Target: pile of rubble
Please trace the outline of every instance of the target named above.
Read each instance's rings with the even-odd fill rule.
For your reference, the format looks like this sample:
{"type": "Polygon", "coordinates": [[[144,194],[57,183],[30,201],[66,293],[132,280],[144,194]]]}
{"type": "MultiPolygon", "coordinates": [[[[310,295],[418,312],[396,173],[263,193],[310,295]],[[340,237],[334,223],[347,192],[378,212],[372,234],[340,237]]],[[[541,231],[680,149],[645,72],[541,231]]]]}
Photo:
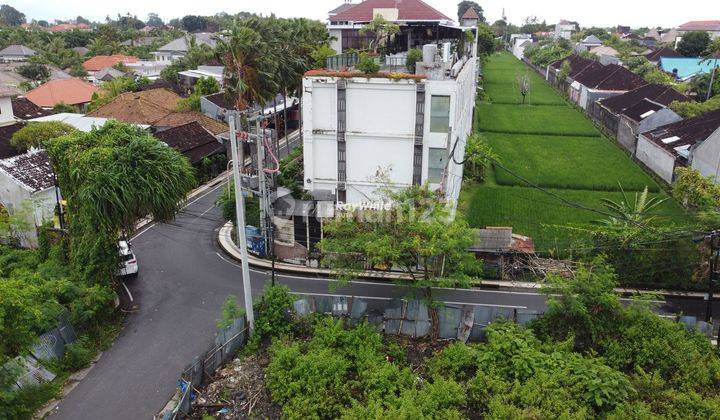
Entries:
{"type": "Polygon", "coordinates": [[[193,418],[202,419],[204,415],[210,415],[217,419],[260,418],[281,418],[281,408],[272,403],[270,395],[265,385],[265,377],[264,368],[270,362],[265,355],[254,354],[241,359],[235,359],[224,368],[217,371],[214,381],[198,393],[197,397],[193,403],[193,418]]]}

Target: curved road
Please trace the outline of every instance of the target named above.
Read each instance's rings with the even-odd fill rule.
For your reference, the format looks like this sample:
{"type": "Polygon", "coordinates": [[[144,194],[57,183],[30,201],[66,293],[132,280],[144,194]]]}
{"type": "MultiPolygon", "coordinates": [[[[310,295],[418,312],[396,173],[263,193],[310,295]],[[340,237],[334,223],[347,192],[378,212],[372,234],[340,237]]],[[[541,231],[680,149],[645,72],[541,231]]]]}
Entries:
{"type": "MultiPolygon", "coordinates": [[[[140,264],[140,275],[127,283],[135,300],[136,310],[127,316],[123,330],[111,348],[106,351],[88,374],[58,406],[52,417],[58,419],[149,419],[161,410],[174,392],[180,372],[198,355],[209,348],[213,340],[223,301],[232,293],[242,302],[242,279],[239,265],[224,255],[216,243],[217,231],[223,222],[220,211],[214,204],[220,184],[191,201],[172,223],[152,225],[139,232],[132,242],[140,264]]],[[[354,282],[330,292],[330,279],[279,275],[277,283],[287,284],[294,292],[309,294],[339,294],[383,298],[408,296],[408,289],[393,284],[369,282],[354,282]]],[[[488,304],[543,309],[544,296],[531,292],[441,289],[436,292],[439,301],[488,304]]],[[[267,272],[251,270],[253,295],[258,295],[270,280],[267,272]]],[[[697,302],[690,302],[685,310],[697,307],[697,302]]]]}

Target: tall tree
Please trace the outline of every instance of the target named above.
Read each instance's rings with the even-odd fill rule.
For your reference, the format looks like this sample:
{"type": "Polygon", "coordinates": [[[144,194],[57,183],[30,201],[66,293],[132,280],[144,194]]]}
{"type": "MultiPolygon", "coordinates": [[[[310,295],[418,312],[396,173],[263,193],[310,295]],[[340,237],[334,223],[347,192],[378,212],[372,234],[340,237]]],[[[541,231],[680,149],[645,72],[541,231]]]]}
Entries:
{"type": "Polygon", "coordinates": [[[149,13],[148,16],[147,21],[147,25],[153,27],[162,27],[164,24],[163,20],[159,17],[157,13],[149,13]]]}
{"type": "Polygon", "coordinates": [[[459,219],[451,220],[447,209],[436,192],[430,191],[428,187],[413,186],[405,190],[387,193],[388,203],[392,203],[391,210],[362,210],[339,215],[325,226],[326,235],[319,244],[324,264],[334,270],[341,279],[348,279],[367,269],[400,270],[412,278],[407,284],[422,291],[428,300],[432,300],[432,288],[443,285],[467,286],[471,275],[479,275],[482,271],[474,256],[466,250],[472,245],[474,235],[465,221],[459,219]]]}
{"type": "Polygon", "coordinates": [[[137,220],[150,215],[159,221],[170,221],[180,208],[182,201],[195,182],[192,168],[187,159],[174,149],[166,146],[139,127],[110,120],[103,126],[88,133],[80,132],[67,135],[47,142],[46,147],[64,197],[67,201],[70,226],[70,263],[83,278],[92,283],[106,284],[114,276],[118,263],[117,241],[121,234],[132,232],[137,220]]]}
{"type": "Polygon", "coordinates": [[[477,2],[464,0],[458,3],[458,21],[460,21],[462,17],[468,9],[473,8],[479,16],[479,23],[485,23],[486,21],[484,16],[484,12],[482,8],[477,2]]]}
{"type": "Polygon", "coordinates": [[[2,4],[4,5],[0,5],[0,24],[11,26],[18,26],[26,22],[25,14],[19,11],[13,7],[7,4],[2,4]]]}
{"type": "Polygon", "coordinates": [[[677,51],[685,57],[699,57],[705,52],[710,43],[710,38],[708,33],[703,31],[692,31],[683,35],[681,40],[678,44],[677,51]]]}

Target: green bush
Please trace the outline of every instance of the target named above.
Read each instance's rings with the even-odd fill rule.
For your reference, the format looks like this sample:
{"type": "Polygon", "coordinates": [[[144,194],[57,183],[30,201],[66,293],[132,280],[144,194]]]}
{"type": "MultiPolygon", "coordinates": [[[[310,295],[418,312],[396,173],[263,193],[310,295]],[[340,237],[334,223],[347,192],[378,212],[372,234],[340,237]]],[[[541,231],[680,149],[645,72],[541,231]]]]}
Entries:
{"type": "Polygon", "coordinates": [[[358,62],[355,67],[360,71],[361,71],[367,75],[377,74],[381,66],[375,61],[374,57],[369,56],[367,53],[360,53],[359,56],[358,62]]]}
{"type": "Polygon", "coordinates": [[[414,74],[416,70],[416,62],[422,61],[423,55],[421,50],[416,48],[408,50],[406,60],[406,67],[409,73],[414,74]]]}
{"type": "Polygon", "coordinates": [[[249,346],[252,350],[257,347],[263,339],[274,337],[280,337],[287,334],[291,331],[290,313],[293,307],[293,299],[287,286],[277,285],[267,287],[261,298],[255,305],[255,311],[259,314],[255,320],[253,335],[250,340],[249,346]]]}
{"type": "Polygon", "coordinates": [[[96,352],[87,336],[82,336],[75,342],[65,346],[65,354],[61,362],[61,368],[65,371],[70,372],[85,368],[89,366],[96,352]]]}

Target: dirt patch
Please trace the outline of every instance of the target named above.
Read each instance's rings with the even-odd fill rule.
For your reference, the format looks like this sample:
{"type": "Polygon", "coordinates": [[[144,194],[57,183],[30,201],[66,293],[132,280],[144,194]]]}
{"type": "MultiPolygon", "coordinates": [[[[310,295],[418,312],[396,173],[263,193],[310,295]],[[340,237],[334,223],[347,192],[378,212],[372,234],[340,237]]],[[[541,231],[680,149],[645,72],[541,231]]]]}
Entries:
{"type": "Polygon", "coordinates": [[[194,402],[191,418],[196,419],[202,419],[204,415],[210,415],[217,419],[273,418],[281,418],[281,408],[273,403],[265,384],[265,369],[269,363],[267,352],[263,351],[240,359],[235,359],[224,368],[217,371],[215,380],[200,392],[194,402]]]}

